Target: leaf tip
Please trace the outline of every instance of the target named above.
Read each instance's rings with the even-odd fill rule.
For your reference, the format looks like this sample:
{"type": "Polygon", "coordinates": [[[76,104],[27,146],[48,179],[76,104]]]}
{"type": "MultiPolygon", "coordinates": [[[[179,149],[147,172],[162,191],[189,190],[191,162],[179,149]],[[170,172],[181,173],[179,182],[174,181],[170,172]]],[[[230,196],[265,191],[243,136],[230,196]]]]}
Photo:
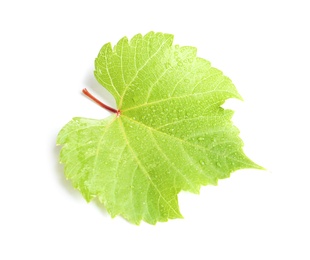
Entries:
{"type": "Polygon", "coordinates": [[[258,170],[267,171],[268,171],[266,168],[257,164],[256,163],[254,169],[258,170]]]}

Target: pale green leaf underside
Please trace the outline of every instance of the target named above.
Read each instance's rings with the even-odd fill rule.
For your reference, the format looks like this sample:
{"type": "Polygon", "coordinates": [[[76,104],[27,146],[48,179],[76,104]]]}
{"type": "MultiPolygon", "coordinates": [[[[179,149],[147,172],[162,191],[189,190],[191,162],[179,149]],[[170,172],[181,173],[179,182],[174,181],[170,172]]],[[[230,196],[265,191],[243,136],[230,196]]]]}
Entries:
{"type": "Polygon", "coordinates": [[[75,118],[66,125],[59,133],[57,143],[63,145],[59,161],[65,164],[65,175],[88,201],[96,197],[101,201],[112,216],[121,215],[133,223],[139,224],[141,220],[151,223],[182,217],[179,210],[177,194],[182,190],[198,193],[201,185],[217,184],[218,179],[229,177],[230,173],[243,168],[261,168],[246,157],[242,150],[243,144],[237,128],[232,125],[231,118],[233,114],[231,110],[225,110],[220,106],[229,98],[241,98],[231,81],[218,70],[212,67],[209,62],[196,56],[196,49],[192,47],[180,47],[172,44],[173,35],[151,32],[144,36],[137,35],[129,42],[127,38],[121,39],[113,50],[109,43],[102,47],[95,62],[95,78],[112,93],[121,112],[120,116],[113,115],[103,120],[75,118]]]}

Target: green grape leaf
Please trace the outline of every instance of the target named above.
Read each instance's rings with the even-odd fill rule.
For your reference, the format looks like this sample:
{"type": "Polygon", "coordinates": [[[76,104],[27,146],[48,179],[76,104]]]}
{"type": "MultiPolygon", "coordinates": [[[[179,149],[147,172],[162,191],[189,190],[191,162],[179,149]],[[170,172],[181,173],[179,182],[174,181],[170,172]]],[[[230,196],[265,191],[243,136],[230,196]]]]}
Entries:
{"type": "Polygon", "coordinates": [[[139,224],[142,220],[154,224],[159,221],[163,222],[169,219],[182,218],[178,203],[178,194],[181,190],[199,194],[200,186],[209,184],[216,185],[219,179],[227,178],[233,172],[239,169],[250,168],[262,169],[245,155],[242,149],[243,143],[239,136],[239,131],[231,122],[233,111],[220,107],[228,98],[241,98],[231,80],[207,61],[196,56],[196,48],[173,45],[173,35],[151,32],[143,36],[138,34],[129,41],[126,37],[122,38],[112,50],[110,42],[103,46],[95,61],[95,78],[114,96],[119,111],[102,120],[82,118],[74,118],[58,133],[57,144],[62,145],[59,161],[65,165],[64,170],[67,179],[71,180],[74,187],[80,191],[87,201],[97,198],[103,204],[111,216],[121,215],[132,223],[139,224]]]}

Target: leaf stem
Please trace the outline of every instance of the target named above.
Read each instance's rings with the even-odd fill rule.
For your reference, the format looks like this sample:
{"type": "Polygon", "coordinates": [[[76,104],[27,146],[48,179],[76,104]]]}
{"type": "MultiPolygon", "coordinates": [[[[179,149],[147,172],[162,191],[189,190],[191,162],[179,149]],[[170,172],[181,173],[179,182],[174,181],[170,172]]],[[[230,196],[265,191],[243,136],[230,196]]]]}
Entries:
{"type": "Polygon", "coordinates": [[[115,109],[103,103],[92,95],[85,87],[82,91],[84,94],[100,106],[111,112],[116,113],[117,116],[120,116],[120,110],[115,109]]]}

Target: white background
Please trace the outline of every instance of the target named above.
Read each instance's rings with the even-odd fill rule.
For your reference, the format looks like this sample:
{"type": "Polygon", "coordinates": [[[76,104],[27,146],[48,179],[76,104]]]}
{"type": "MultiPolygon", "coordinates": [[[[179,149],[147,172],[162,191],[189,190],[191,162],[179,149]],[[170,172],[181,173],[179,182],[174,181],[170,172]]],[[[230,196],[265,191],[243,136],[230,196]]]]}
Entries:
{"type": "Polygon", "coordinates": [[[226,259],[310,259],[310,214],[309,125],[309,99],[310,43],[309,39],[310,11],[306,1],[194,1],[140,1],[136,0],[126,1],[105,0],[99,1],[0,1],[0,88],[1,137],[0,192],[0,259],[226,259]],[[235,109],[234,122],[241,131],[241,136],[245,143],[245,152],[256,162],[265,167],[267,171],[244,170],[234,173],[231,178],[220,181],[218,186],[203,187],[199,196],[181,192],[179,200],[184,219],[160,223],[154,226],[143,223],[139,226],[132,225],[119,217],[111,219],[103,208],[94,203],[87,204],[80,195],[63,176],[63,168],[58,162],[59,147],[55,147],[55,141],[58,131],[74,116],[103,118],[110,114],[81,95],[82,88],[86,87],[109,105],[115,106],[114,100],[95,80],[92,73],[94,60],[101,46],[107,42],[115,43],[123,36],[131,37],[137,33],[146,33],[152,30],[175,34],[175,44],[197,46],[199,56],[209,60],[232,79],[245,101],[230,101],[225,106],[235,109]]]}

